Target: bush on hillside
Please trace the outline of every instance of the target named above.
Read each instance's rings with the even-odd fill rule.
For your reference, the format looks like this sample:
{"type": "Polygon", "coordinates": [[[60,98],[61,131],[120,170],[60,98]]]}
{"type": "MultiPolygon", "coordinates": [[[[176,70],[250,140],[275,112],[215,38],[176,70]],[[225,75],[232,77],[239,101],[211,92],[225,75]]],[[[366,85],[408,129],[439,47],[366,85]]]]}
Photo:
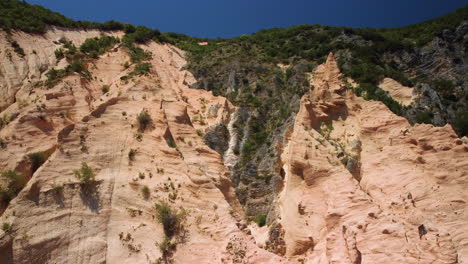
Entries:
{"type": "Polygon", "coordinates": [[[25,55],[24,51],[16,41],[12,41],[14,42],[11,42],[11,45],[16,53],[21,57],[24,57],[25,55]]]}
{"type": "Polygon", "coordinates": [[[111,36],[102,36],[104,37],[96,38],[90,38],[86,39],[84,43],[80,46],[80,51],[84,53],[92,58],[96,58],[107,51],[117,43],[119,42],[119,39],[111,36]]]}
{"type": "Polygon", "coordinates": [[[35,152],[37,153],[32,153],[28,154],[28,157],[31,163],[31,173],[33,174],[44,164],[48,157],[49,156],[45,154],[47,153],[41,152],[35,152]]]}
{"type": "Polygon", "coordinates": [[[454,123],[454,127],[457,132],[461,137],[466,136],[468,136],[468,111],[464,110],[463,110],[456,112],[456,115],[454,123]]]}
{"type": "Polygon", "coordinates": [[[88,166],[87,163],[83,162],[80,169],[74,170],[73,172],[76,178],[83,184],[89,184],[94,182],[95,180],[95,175],[91,167],[88,166]]]}
{"type": "Polygon", "coordinates": [[[4,187],[0,186],[0,201],[3,205],[4,206],[8,205],[9,202],[18,195],[19,192],[23,189],[26,184],[28,179],[26,175],[12,170],[8,170],[1,173],[0,177],[4,179],[5,179],[6,183],[4,187]]]}
{"type": "Polygon", "coordinates": [[[168,203],[163,201],[155,204],[156,213],[156,217],[159,223],[163,224],[163,229],[166,237],[172,237],[178,233],[183,227],[183,222],[185,219],[187,214],[185,210],[177,210],[172,208],[168,203]]]}
{"type": "Polygon", "coordinates": [[[137,121],[139,126],[139,130],[140,132],[144,132],[147,127],[151,124],[152,120],[149,114],[146,110],[142,110],[138,115],[137,117],[137,121]]]}
{"type": "Polygon", "coordinates": [[[130,76],[141,75],[148,75],[148,74],[153,66],[151,64],[146,62],[147,63],[138,63],[135,67],[133,71],[129,74],[130,76]]]}

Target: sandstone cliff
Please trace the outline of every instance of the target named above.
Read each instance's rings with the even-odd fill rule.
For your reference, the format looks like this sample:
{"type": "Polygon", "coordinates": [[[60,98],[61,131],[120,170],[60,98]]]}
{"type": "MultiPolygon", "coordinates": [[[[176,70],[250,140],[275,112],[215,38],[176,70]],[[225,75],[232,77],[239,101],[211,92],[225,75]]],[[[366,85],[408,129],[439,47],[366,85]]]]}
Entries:
{"type": "Polygon", "coordinates": [[[468,262],[467,247],[466,210],[467,194],[464,190],[467,184],[468,160],[468,146],[459,139],[450,126],[436,128],[429,125],[417,125],[412,128],[406,120],[393,114],[380,102],[366,101],[356,96],[344,86],[334,58],[331,53],[326,63],[318,68],[311,81],[313,90],[301,99],[301,107],[281,158],[285,177],[284,188],[278,200],[277,228],[281,234],[281,238],[269,241],[279,252],[307,263],[464,263],[468,262]],[[282,239],[284,243],[278,247],[278,241],[282,239]]]}
{"type": "MultiPolygon", "coordinates": [[[[1,115],[16,115],[0,132],[3,145],[0,154],[0,171],[13,170],[25,173],[29,180],[25,188],[1,212],[0,223],[9,225],[0,234],[0,263],[356,263],[468,263],[467,201],[468,146],[466,140],[459,139],[450,126],[410,125],[407,120],[394,114],[383,103],[357,98],[345,84],[333,54],[312,73],[308,92],[300,99],[300,109],[282,143],[274,146],[280,154],[276,164],[281,176],[272,192],[274,208],[268,225],[261,228],[249,223],[232,184],[230,171],[237,162],[235,124],[240,112],[227,99],[193,87],[196,81],[190,72],[182,68],[186,64],[184,51],[168,44],[149,43],[140,47],[152,53],[150,74],[126,78],[135,66],[123,67],[129,59],[126,49],[118,45],[88,64],[92,78],[88,80],[76,74],[70,74],[49,90],[37,81],[45,80],[45,69],[65,66],[66,62],[54,59],[55,40],[64,37],[78,44],[88,38],[105,34],[98,31],[75,32],[57,29],[42,37],[18,33],[0,38],[0,44],[12,57],[3,58],[0,90],[5,108],[1,115]],[[174,245],[162,250],[167,235],[164,225],[158,222],[155,204],[164,203],[185,215],[181,231],[171,241],[174,245]],[[205,135],[221,125],[226,127],[228,136],[222,150],[209,148],[205,135]],[[97,179],[90,184],[85,184],[74,176],[84,161],[94,172],[97,179]],[[33,171],[28,153],[47,153],[47,162],[33,171]],[[10,50],[7,38],[17,41],[27,55],[22,59],[10,50]],[[147,113],[150,118],[142,129],[137,119],[141,113],[147,113]],[[108,86],[107,93],[100,88],[108,86]]],[[[386,81],[389,90],[398,91],[397,83],[386,81]]]]}
{"type": "MultiPolygon", "coordinates": [[[[3,113],[18,113],[16,118],[0,131],[0,137],[5,140],[6,147],[0,154],[1,169],[31,173],[26,154],[34,152],[50,152],[50,157],[34,174],[26,186],[2,214],[0,222],[11,224],[12,229],[1,233],[0,263],[154,263],[163,257],[158,245],[164,241],[163,228],[155,218],[154,203],[165,201],[173,208],[182,208],[187,215],[184,225],[184,234],[179,237],[177,247],[171,256],[164,256],[165,261],[177,263],[240,263],[246,261],[254,263],[285,263],[281,258],[256,246],[246,227],[242,210],[231,187],[228,171],[224,166],[221,156],[203,143],[202,136],[208,127],[227,122],[235,108],[224,98],[214,96],[209,92],[187,88],[195,80],[190,73],[181,69],[185,62],[182,51],[169,45],[152,43],[142,48],[152,52],[152,70],[148,76],[142,76],[129,81],[122,81],[120,77],[132,71],[121,66],[130,59],[123,48],[116,48],[89,63],[93,80],[88,81],[75,74],[69,75],[53,88],[37,87],[23,97],[30,103],[20,106],[18,102],[9,106],[3,113]],[[74,170],[80,169],[84,161],[96,173],[96,181],[89,185],[85,185],[74,176],[74,170]],[[143,111],[149,114],[151,121],[145,131],[138,131],[137,115],[143,111]],[[109,93],[102,94],[101,85],[109,85],[109,93]]],[[[32,49],[35,37],[29,35],[22,42],[23,33],[13,36],[27,50],[32,49]]],[[[1,86],[8,92],[25,83],[18,82],[11,86],[1,86]]],[[[6,78],[6,83],[13,83],[12,78],[6,78]]],[[[64,35],[72,41],[71,35],[64,35]]]]}

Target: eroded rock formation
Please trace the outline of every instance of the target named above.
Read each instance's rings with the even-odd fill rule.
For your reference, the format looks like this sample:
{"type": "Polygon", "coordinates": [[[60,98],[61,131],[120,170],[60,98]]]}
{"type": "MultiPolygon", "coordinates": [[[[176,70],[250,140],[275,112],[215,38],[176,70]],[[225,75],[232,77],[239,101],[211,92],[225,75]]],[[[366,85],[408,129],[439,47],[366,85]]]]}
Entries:
{"type": "Polygon", "coordinates": [[[284,188],[278,200],[279,211],[277,221],[283,235],[284,247],[278,251],[288,257],[308,263],[464,263],[468,260],[466,239],[468,235],[465,224],[468,220],[466,213],[467,194],[464,190],[467,183],[468,161],[468,146],[459,139],[450,126],[436,128],[429,125],[410,126],[406,119],[394,115],[381,102],[367,101],[355,96],[351,91],[346,91],[332,54],[330,54],[326,63],[318,68],[311,82],[314,90],[302,98],[300,111],[288,139],[288,143],[281,157],[285,174],[284,188]]]}
{"type": "Polygon", "coordinates": [[[76,32],[56,30],[42,38],[21,33],[10,36],[22,46],[27,54],[23,59],[9,50],[5,34],[0,42],[11,55],[9,62],[2,63],[0,85],[1,105],[7,107],[1,114],[16,116],[0,132],[2,147],[0,154],[0,171],[13,170],[24,172],[29,180],[25,188],[1,212],[0,223],[8,225],[0,233],[0,263],[309,263],[468,263],[467,205],[468,147],[466,140],[459,139],[450,126],[410,125],[406,119],[395,115],[380,102],[366,101],[347,88],[333,55],[311,75],[310,90],[302,99],[294,124],[286,133],[284,143],[276,148],[282,153],[277,165],[283,180],[276,185],[271,221],[264,228],[249,224],[232,184],[229,171],[237,163],[235,122],[240,114],[228,100],[204,90],[189,88],[196,82],[191,73],[185,70],[184,52],[168,44],[149,43],[140,47],[152,53],[151,70],[148,75],[126,78],[135,66],[123,67],[129,58],[125,48],[118,45],[88,64],[92,79],[88,80],[71,73],[49,90],[38,82],[45,79],[43,68],[64,67],[54,58],[55,40],[64,36],[76,44],[103,33],[98,31],[76,32]],[[182,230],[167,245],[165,227],[157,219],[155,203],[165,202],[185,216],[182,230]],[[84,163],[92,169],[96,178],[90,183],[81,182],[75,175],[84,163]],[[46,153],[47,162],[33,171],[28,153],[46,153]],[[150,117],[142,128],[136,118],[143,112],[150,117]],[[108,92],[100,89],[108,85],[108,92]]]}
{"type": "Polygon", "coordinates": [[[121,66],[130,59],[123,48],[116,48],[89,64],[93,78],[90,82],[72,73],[51,89],[39,87],[27,99],[35,98],[30,103],[21,107],[15,102],[4,113],[17,112],[19,116],[0,131],[0,135],[8,146],[0,154],[1,168],[21,171],[27,153],[55,149],[53,153],[33,176],[26,186],[2,214],[0,222],[11,224],[11,230],[2,233],[0,240],[0,263],[154,263],[159,260],[177,263],[287,263],[284,259],[256,246],[246,227],[242,210],[235,196],[227,170],[220,155],[203,143],[202,137],[207,128],[222,124],[227,125],[235,107],[223,98],[214,96],[209,92],[187,88],[195,80],[190,73],[181,69],[185,62],[182,51],[169,45],[152,43],[142,48],[152,52],[152,72],[147,76],[142,76],[127,82],[119,78],[132,71],[121,66]],[[157,245],[164,241],[163,227],[155,218],[154,203],[166,200],[174,210],[181,208],[187,213],[183,234],[177,239],[176,251],[165,257],[157,245]],[[91,184],[82,184],[73,173],[82,166],[83,161],[96,173],[96,181],[91,184]],[[150,124],[142,131],[138,131],[137,115],[146,110],[151,118],[150,124]],[[104,94],[99,88],[103,85],[109,85],[109,92],[104,94]]]}

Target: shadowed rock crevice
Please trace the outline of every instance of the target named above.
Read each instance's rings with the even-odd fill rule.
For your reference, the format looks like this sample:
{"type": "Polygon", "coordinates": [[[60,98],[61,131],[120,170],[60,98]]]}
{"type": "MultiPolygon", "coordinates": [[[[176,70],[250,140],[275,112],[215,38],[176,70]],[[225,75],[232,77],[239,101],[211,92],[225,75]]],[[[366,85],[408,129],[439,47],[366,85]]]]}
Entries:
{"type": "Polygon", "coordinates": [[[213,127],[210,127],[206,132],[203,138],[205,143],[212,149],[219,153],[221,156],[225,156],[224,155],[227,150],[229,146],[229,138],[230,140],[229,132],[227,128],[224,124],[218,124],[213,127]]]}

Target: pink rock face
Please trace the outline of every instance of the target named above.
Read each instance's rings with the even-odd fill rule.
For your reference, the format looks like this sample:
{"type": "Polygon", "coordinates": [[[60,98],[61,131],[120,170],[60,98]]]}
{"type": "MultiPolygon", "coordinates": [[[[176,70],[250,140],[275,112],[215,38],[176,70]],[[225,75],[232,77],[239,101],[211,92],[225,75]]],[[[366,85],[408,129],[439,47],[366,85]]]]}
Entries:
{"type": "MultiPolygon", "coordinates": [[[[311,79],[311,91],[301,99],[301,106],[294,125],[288,132],[280,162],[284,173],[284,186],[274,205],[277,213],[269,227],[248,226],[229,177],[229,167],[237,160],[231,152],[228,162],[203,142],[203,134],[212,126],[231,123],[236,108],[227,99],[202,90],[188,88],[196,79],[185,69],[184,52],[170,45],[152,43],[140,46],[152,53],[150,74],[124,80],[135,66],[123,67],[130,57],[119,45],[89,63],[92,81],[71,74],[50,89],[29,86],[24,76],[36,82],[45,78],[28,54],[25,59],[31,67],[22,72],[13,67],[21,59],[14,57],[7,65],[8,74],[1,74],[0,94],[9,95],[0,104],[8,106],[0,115],[18,113],[17,117],[0,131],[6,147],[0,151],[0,171],[15,170],[28,174],[30,179],[25,188],[0,213],[0,224],[10,224],[12,230],[0,230],[0,263],[286,263],[468,263],[467,203],[468,199],[468,145],[457,137],[450,126],[436,128],[429,125],[412,126],[404,119],[393,114],[383,104],[356,97],[342,82],[342,77],[332,53],[324,65],[319,66],[311,79]],[[174,211],[185,212],[181,230],[170,239],[175,248],[164,244],[165,234],[162,224],[157,220],[155,203],[167,202],[174,211]],[[97,180],[89,185],[81,183],[74,173],[84,162],[92,168],[97,180]],[[33,174],[27,153],[44,152],[50,155],[45,163],[33,174]],[[143,112],[149,113],[150,121],[142,129],[136,117],[143,112]],[[102,85],[109,86],[109,91],[103,94],[102,85]],[[13,103],[11,96],[21,99],[13,103]]],[[[88,37],[98,36],[100,32],[75,33],[55,30],[42,39],[20,32],[13,37],[31,55],[34,45],[45,48],[36,54],[48,66],[57,66],[50,41],[64,35],[78,44],[88,37]]],[[[0,45],[7,45],[4,39],[0,39],[0,45]]]]}
{"type": "Polygon", "coordinates": [[[401,84],[394,80],[390,78],[384,78],[380,84],[379,85],[380,88],[388,92],[390,96],[401,104],[405,106],[410,105],[413,100],[413,88],[401,85],[401,84]]]}
{"type": "Polygon", "coordinates": [[[281,159],[285,173],[285,186],[278,200],[279,214],[277,222],[281,224],[284,235],[286,257],[311,263],[468,263],[467,205],[468,194],[465,190],[468,186],[468,148],[456,135],[450,126],[436,128],[429,125],[417,125],[413,127],[404,119],[393,114],[380,102],[366,101],[345,90],[332,53],[326,63],[318,67],[311,82],[314,88],[312,93],[304,96],[296,121],[281,159]]]}
{"type": "Polygon", "coordinates": [[[228,172],[219,154],[206,146],[201,137],[207,127],[228,121],[235,108],[225,98],[212,96],[211,92],[187,88],[195,80],[190,73],[181,69],[185,63],[183,52],[172,46],[152,43],[141,47],[152,52],[152,71],[148,76],[138,76],[126,82],[119,79],[134,69],[121,66],[130,59],[123,48],[115,48],[88,64],[94,80],[86,81],[75,75],[70,75],[52,89],[36,88],[34,94],[37,102],[21,107],[15,102],[7,111],[19,111],[19,116],[0,132],[0,137],[6,141],[8,147],[0,152],[1,170],[14,169],[28,172],[26,153],[50,150],[52,154],[41,168],[36,171],[27,185],[2,213],[0,223],[12,224],[11,232],[0,231],[0,263],[154,263],[158,261],[176,263],[288,263],[285,259],[258,247],[244,224],[242,209],[231,186],[228,172]],[[170,254],[163,255],[159,247],[164,240],[163,226],[156,219],[155,203],[166,201],[172,209],[186,214],[182,231],[172,238],[171,243],[177,244],[170,254]],[[81,167],[83,161],[95,172],[96,181],[90,185],[82,184],[73,173],[81,167]],[[146,110],[152,120],[143,131],[138,131],[137,115],[146,110]],[[109,93],[103,94],[101,90],[102,85],[109,85],[109,93]]]}

